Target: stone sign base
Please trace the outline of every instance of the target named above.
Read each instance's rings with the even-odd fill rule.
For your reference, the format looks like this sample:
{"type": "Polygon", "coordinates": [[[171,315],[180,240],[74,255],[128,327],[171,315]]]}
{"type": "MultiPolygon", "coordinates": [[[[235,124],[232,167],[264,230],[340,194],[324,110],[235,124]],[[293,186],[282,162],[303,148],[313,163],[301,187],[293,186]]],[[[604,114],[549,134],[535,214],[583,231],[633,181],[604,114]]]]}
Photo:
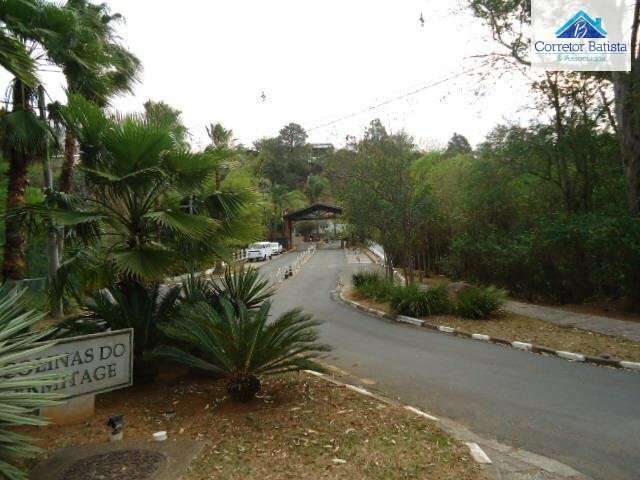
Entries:
{"type": "Polygon", "coordinates": [[[91,394],[70,399],[61,405],[41,409],[40,415],[47,418],[53,423],[57,425],[68,425],[80,423],[93,416],[95,412],[95,395],[91,394]]]}

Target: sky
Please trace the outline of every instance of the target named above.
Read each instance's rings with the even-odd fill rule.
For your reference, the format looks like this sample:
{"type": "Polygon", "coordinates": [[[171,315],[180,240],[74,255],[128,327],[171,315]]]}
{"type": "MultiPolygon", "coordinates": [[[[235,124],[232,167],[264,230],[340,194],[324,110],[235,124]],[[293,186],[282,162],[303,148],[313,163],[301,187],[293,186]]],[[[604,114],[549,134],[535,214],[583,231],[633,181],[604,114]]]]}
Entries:
{"type": "MultiPolygon", "coordinates": [[[[107,0],[113,11],[123,14],[127,22],[118,28],[122,41],[142,60],[144,71],[133,95],[117,98],[112,104],[121,112],[140,111],[145,100],[163,101],[182,111],[184,123],[190,129],[194,146],[199,149],[208,143],[205,128],[211,122],[221,121],[242,144],[249,145],[258,138],[276,135],[285,124],[295,121],[308,130],[310,142],[343,144],[347,135],[360,136],[371,119],[380,118],[390,131],[407,130],[424,149],[444,145],[454,132],[462,133],[477,145],[496,124],[525,119],[531,102],[526,79],[518,73],[492,77],[481,83],[473,73],[461,74],[478,66],[475,56],[498,50],[487,28],[461,7],[463,0],[238,0],[230,1],[208,0],[107,0]],[[421,13],[425,21],[423,28],[419,21],[421,13]]],[[[63,97],[64,82],[60,75],[49,74],[47,85],[52,97],[63,97]]]]}

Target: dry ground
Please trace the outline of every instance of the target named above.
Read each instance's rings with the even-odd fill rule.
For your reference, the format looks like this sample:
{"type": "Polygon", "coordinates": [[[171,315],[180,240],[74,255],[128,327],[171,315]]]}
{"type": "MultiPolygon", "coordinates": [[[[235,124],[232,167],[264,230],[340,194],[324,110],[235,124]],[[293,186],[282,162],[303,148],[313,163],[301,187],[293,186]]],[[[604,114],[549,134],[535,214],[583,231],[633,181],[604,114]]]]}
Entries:
{"type": "Polygon", "coordinates": [[[203,453],[192,465],[184,480],[225,479],[380,479],[479,480],[487,478],[482,468],[472,461],[465,447],[452,440],[435,425],[400,408],[383,404],[305,374],[293,374],[271,378],[266,382],[262,396],[247,404],[232,403],[225,396],[224,382],[177,372],[154,383],[104,395],[98,398],[95,417],[81,425],[61,427],[53,426],[27,431],[41,440],[40,445],[47,450],[87,443],[101,443],[107,440],[106,418],[114,414],[125,414],[125,440],[150,439],[153,431],[168,430],[169,441],[182,438],[208,441],[203,453]]]}
{"type": "MultiPolygon", "coordinates": [[[[472,333],[479,333],[514,341],[521,341],[555,349],[575,352],[593,356],[601,356],[631,361],[640,361],[640,344],[623,338],[604,335],[571,327],[564,327],[540,320],[504,313],[497,318],[486,320],[469,320],[454,316],[441,316],[423,317],[428,323],[453,327],[472,333]]],[[[388,305],[363,298],[351,290],[345,290],[345,297],[357,302],[376,309],[390,313],[391,309],[388,305]]]]}

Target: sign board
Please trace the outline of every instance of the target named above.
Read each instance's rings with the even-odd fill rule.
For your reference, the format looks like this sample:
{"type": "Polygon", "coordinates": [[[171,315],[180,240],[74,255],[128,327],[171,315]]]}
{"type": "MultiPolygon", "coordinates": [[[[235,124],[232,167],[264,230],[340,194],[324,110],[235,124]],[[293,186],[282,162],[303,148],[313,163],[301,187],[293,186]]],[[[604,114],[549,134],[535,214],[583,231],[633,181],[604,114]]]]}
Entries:
{"type": "Polygon", "coordinates": [[[29,370],[18,374],[25,377],[47,374],[60,374],[61,379],[50,385],[39,387],[37,391],[59,393],[70,399],[76,397],[103,393],[132,385],[133,377],[133,329],[126,329],[59,340],[55,345],[29,360],[51,359],[38,368],[29,370]]]}
{"type": "Polygon", "coordinates": [[[534,69],[549,71],[631,71],[631,36],[635,1],[629,0],[532,0],[532,25],[531,62],[534,69]]]}

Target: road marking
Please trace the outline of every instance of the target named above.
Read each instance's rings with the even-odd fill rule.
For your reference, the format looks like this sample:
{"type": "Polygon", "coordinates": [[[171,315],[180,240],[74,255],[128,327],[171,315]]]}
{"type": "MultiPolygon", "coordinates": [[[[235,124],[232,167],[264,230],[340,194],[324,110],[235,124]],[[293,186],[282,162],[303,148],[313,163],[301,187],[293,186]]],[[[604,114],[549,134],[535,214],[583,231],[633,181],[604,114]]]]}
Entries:
{"type": "Polygon", "coordinates": [[[430,420],[435,421],[439,421],[437,417],[432,416],[412,406],[406,406],[404,408],[409,411],[415,414],[423,417],[430,420]]]}
{"type": "Polygon", "coordinates": [[[492,464],[492,461],[477,443],[469,442],[465,443],[468,447],[473,458],[477,463],[484,464],[492,464]]]}

